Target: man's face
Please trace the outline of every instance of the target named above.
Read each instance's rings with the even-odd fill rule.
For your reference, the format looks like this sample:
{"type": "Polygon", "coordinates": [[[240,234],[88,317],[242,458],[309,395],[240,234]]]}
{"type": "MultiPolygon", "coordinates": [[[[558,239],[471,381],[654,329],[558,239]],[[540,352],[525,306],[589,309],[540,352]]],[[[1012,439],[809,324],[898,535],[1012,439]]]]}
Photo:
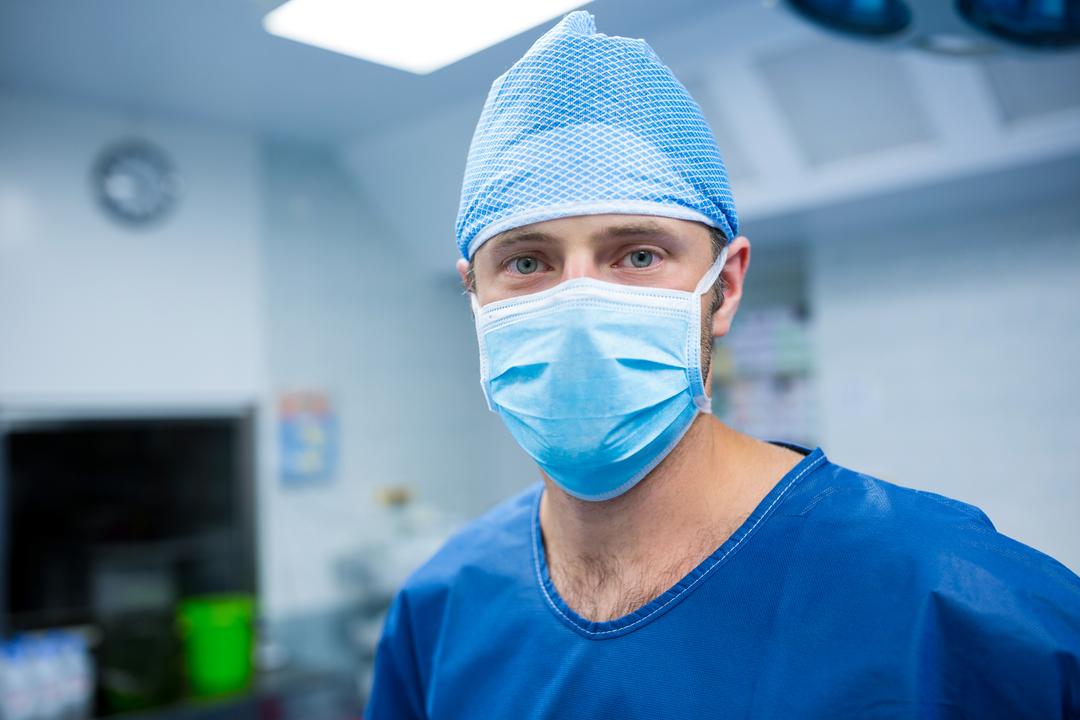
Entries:
{"type": "MultiPolygon", "coordinates": [[[[475,252],[473,266],[473,289],[481,305],[541,291],[575,278],[588,277],[612,283],[693,291],[715,259],[709,230],[701,223],[670,218],[642,215],[608,214],[569,217],[540,222],[507,231],[488,240],[475,252]]],[[[729,260],[722,275],[725,290],[723,307],[711,318],[717,288],[702,295],[702,350],[703,370],[708,367],[711,354],[711,338],[726,333],[738,302],[742,277],[749,254],[748,241],[741,237],[729,245],[729,260]]],[[[467,285],[468,264],[461,260],[458,269],[467,285]]]]}

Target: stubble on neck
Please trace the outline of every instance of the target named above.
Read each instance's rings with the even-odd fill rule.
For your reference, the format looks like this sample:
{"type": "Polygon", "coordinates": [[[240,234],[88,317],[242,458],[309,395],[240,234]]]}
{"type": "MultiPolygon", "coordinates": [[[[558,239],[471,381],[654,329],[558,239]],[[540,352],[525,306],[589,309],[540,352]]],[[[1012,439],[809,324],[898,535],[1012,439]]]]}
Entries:
{"type": "Polygon", "coordinates": [[[728,452],[738,448],[738,435],[710,416],[700,415],[679,445],[656,469],[627,493],[603,502],[588,502],[570,496],[545,477],[546,488],[541,503],[541,528],[550,575],[561,596],[578,614],[590,620],[609,620],[633,612],[670,588],[725,541],[748,514],[736,504],[737,491],[720,444],[729,444],[728,452]]]}

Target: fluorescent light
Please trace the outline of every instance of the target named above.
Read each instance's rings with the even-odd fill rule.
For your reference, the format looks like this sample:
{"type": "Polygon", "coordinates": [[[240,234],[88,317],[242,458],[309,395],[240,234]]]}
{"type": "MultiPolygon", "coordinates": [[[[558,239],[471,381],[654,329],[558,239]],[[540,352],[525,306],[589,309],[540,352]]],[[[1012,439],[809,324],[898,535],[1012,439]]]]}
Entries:
{"type": "Polygon", "coordinates": [[[290,0],[269,13],[263,20],[264,27],[272,34],[347,55],[420,74],[427,74],[583,5],[591,0],[381,0],[290,0]]]}

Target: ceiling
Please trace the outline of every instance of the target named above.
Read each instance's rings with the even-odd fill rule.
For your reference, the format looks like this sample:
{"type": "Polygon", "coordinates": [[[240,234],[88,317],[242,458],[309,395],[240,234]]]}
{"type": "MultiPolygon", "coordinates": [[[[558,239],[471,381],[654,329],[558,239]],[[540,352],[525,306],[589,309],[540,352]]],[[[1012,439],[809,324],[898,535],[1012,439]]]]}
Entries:
{"type": "MultiPolygon", "coordinates": [[[[0,86],[122,107],[132,112],[179,117],[285,136],[341,139],[384,127],[455,98],[485,92],[491,80],[520,56],[537,36],[536,28],[427,76],[419,76],[275,37],[264,31],[260,19],[282,0],[0,0],[0,86]]],[[[715,7],[717,0],[598,0],[586,6],[600,18],[605,33],[638,37],[653,32],[673,18],[686,18],[715,7]]]]}

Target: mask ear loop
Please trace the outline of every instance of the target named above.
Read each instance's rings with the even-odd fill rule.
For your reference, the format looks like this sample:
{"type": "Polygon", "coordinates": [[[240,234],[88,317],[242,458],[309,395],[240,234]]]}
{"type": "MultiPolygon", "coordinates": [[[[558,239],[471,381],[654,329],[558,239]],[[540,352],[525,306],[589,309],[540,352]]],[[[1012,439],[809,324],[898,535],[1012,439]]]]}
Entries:
{"type": "Polygon", "coordinates": [[[726,245],[697,285],[693,294],[691,313],[692,321],[688,329],[687,348],[688,357],[695,358],[690,380],[695,404],[702,413],[712,413],[712,400],[709,389],[705,387],[705,378],[702,367],[701,330],[702,325],[701,312],[701,298],[715,283],[726,263],[728,248],[726,245]]]}
{"type": "Polygon", "coordinates": [[[714,284],[719,276],[725,265],[728,251],[728,247],[725,245],[716,259],[709,269],[701,279],[695,289],[695,295],[699,297],[711,288],[714,284]]]}
{"type": "Polygon", "coordinates": [[[481,306],[475,291],[468,291],[471,309],[473,313],[475,330],[478,344],[480,371],[480,382],[486,403],[489,411],[495,412],[490,395],[488,385],[488,367],[486,347],[481,326],[481,306]]]}

